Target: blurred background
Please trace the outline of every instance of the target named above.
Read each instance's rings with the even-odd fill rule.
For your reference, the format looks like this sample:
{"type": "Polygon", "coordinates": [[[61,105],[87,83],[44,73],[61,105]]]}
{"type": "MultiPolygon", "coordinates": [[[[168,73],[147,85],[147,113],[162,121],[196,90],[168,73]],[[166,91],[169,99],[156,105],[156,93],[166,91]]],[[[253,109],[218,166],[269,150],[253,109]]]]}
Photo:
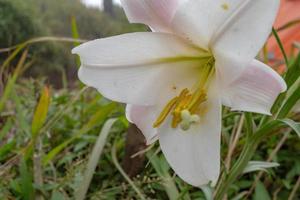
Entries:
{"type": "MultiPolygon", "coordinates": [[[[129,24],[118,0],[0,0],[0,199],[39,199],[61,200],[66,199],[147,199],[205,199],[205,193],[188,185],[175,176],[161,153],[158,144],[146,147],[143,136],[135,126],[128,123],[124,114],[124,105],[108,101],[93,89],[84,87],[77,78],[77,72],[80,62],[76,56],[71,54],[71,49],[85,41],[136,31],[150,31],[146,26],[139,24],[129,24]],[[96,149],[102,149],[99,140],[105,144],[101,158],[96,149]],[[113,126],[106,122],[111,119],[117,119],[113,126]],[[101,137],[109,132],[108,138],[101,137]]],[[[300,199],[299,189],[300,181],[300,148],[297,135],[291,134],[292,130],[284,129],[279,134],[272,136],[259,147],[254,159],[264,161],[280,163],[280,167],[271,169],[266,173],[251,173],[245,175],[230,188],[228,199],[242,199],[267,200],[271,199],[288,200],[300,199]]],[[[282,0],[280,11],[274,27],[279,36],[292,67],[300,65],[300,0],[282,0]]],[[[244,119],[243,114],[237,112],[229,113],[228,109],[224,108],[222,143],[222,157],[229,167],[236,161],[245,141],[241,138],[235,145],[234,151],[229,153],[229,148],[237,137],[239,128],[244,119]]],[[[270,38],[258,57],[270,65],[283,75],[287,69],[283,54],[274,35],[270,38]]],[[[299,108],[291,116],[299,121],[299,108]]],[[[256,122],[260,121],[263,116],[255,116],[256,122]]]]}
{"type": "MultiPolygon", "coordinates": [[[[0,48],[4,48],[13,46],[30,39],[45,36],[65,37],[74,38],[74,37],[88,40],[105,37],[118,34],[140,30],[145,30],[145,27],[137,25],[130,25],[127,20],[120,6],[120,2],[109,0],[102,1],[98,0],[12,0],[0,0],[0,48]]],[[[64,75],[70,81],[77,79],[76,72],[76,63],[74,63],[74,56],[69,53],[74,44],[70,43],[69,44],[54,42],[46,42],[41,44],[31,46],[29,51],[31,57],[35,57],[35,61],[25,75],[32,77],[45,76],[50,83],[56,87],[62,87],[64,75]]],[[[7,54],[4,53],[0,55],[3,59],[7,54]]],[[[71,85],[74,83],[68,83],[71,85]]]]}

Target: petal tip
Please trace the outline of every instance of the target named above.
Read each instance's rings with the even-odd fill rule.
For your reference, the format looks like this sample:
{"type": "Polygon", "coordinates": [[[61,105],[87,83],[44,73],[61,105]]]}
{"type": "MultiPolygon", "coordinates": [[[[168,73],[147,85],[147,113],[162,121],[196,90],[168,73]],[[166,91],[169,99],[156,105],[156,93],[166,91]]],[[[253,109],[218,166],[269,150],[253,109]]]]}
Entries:
{"type": "Polygon", "coordinates": [[[75,47],[71,50],[72,55],[73,54],[79,54],[79,46],[75,47]]]}

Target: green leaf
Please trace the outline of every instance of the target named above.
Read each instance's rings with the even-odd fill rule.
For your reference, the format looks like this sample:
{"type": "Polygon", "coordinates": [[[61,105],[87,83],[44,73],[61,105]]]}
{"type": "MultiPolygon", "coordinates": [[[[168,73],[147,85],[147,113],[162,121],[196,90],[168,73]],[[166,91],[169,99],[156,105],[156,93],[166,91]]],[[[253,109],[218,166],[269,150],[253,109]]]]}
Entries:
{"type": "Polygon", "coordinates": [[[285,118],[295,105],[298,101],[300,98],[300,87],[298,87],[286,100],[283,105],[280,109],[278,113],[277,118],[280,119],[285,118]]]}
{"type": "Polygon", "coordinates": [[[111,129],[113,124],[115,123],[117,119],[109,119],[104,125],[98,138],[88,162],[84,175],[84,177],[82,183],[80,187],[77,191],[75,196],[76,196],[75,200],[84,200],[90,184],[93,177],[93,175],[100,159],[103,150],[109,133],[111,129]]]}
{"type": "Polygon", "coordinates": [[[44,87],[43,91],[39,100],[37,107],[36,107],[32,122],[32,129],[31,127],[32,133],[32,138],[35,138],[40,130],[44,124],[47,116],[50,103],[50,94],[49,89],[48,87],[44,87]]]}
{"type": "Polygon", "coordinates": [[[151,164],[160,178],[162,179],[162,184],[170,200],[177,200],[179,196],[179,193],[175,183],[172,177],[169,173],[170,166],[168,164],[164,156],[160,157],[157,154],[157,153],[152,150],[146,154],[151,164]]]}
{"type": "MultiPolygon", "coordinates": [[[[73,16],[71,18],[72,36],[74,39],[79,39],[79,34],[77,26],[76,18],[73,16]]],[[[74,46],[76,46],[80,45],[80,42],[76,41],[74,41],[74,46]]]]}
{"type": "Polygon", "coordinates": [[[300,137],[300,123],[294,121],[290,119],[284,119],[282,120],[278,120],[281,121],[283,123],[287,125],[294,130],[299,137],[300,137]]]}
{"type": "MultiPolygon", "coordinates": [[[[23,67],[27,57],[28,52],[29,51],[25,50],[22,55],[17,65],[12,77],[9,78],[5,88],[4,91],[3,95],[0,98],[0,112],[2,111],[6,102],[10,96],[11,92],[12,92],[17,79],[20,74],[20,72],[23,67]]],[[[4,68],[3,64],[0,69],[0,76],[2,76],[2,71],[3,73],[4,68]]]]}
{"type": "Polygon", "coordinates": [[[20,174],[20,180],[21,190],[21,194],[24,200],[30,200],[34,199],[34,190],[33,186],[32,175],[29,171],[26,163],[24,159],[21,159],[20,164],[19,170],[20,174]]]}
{"type": "Polygon", "coordinates": [[[296,82],[300,75],[300,52],[297,57],[288,69],[287,73],[286,73],[285,77],[284,77],[288,87],[289,88],[296,82]]]}
{"type": "Polygon", "coordinates": [[[268,171],[265,169],[276,167],[280,166],[279,165],[278,163],[272,162],[255,161],[249,161],[249,162],[247,166],[244,170],[243,172],[244,174],[257,171],[268,171]]]}
{"type": "Polygon", "coordinates": [[[286,66],[289,66],[289,63],[287,55],[284,49],[283,45],[277,32],[274,28],[272,28],[272,32],[275,37],[275,38],[277,42],[284,57],[286,64],[286,66]]]}
{"type": "Polygon", "coordinates": [[[3,139],[7,134],[12,127],[13,125],[13,123],[11,119],[8,119],[4,126],[1,128],[0,133],[0,140],[4,140],[3,139]]]}
{"type": "Polygon", "coordinates": [[[116,150],[116,141],[113,145],[111,152],[111,154],[112,160],[115,166],[121,174],[125,180],[129,183],[132,188],[136,193],[138,195],[138,199],[145,200],[146,200],[146,198],[142,192],[141,193],[141,189],[136,186],[136,185],[130,178],[122,168],[119,162],[118,162],[116,150]]]}
{"type": "Polygon", "coordinates": [[[51,200],[65,200],[64,196],[61,192],[54,190],[56,191],[53,191],[51,196],[51,200]]]}
{"type": "Polygon", "coordinates": [[[0,161],[2,161],[5,157],[9,155],[9,153],[13,151],[16,145],[16,141],[14,140],[11,141],[4,144],[0,147],[0,161]]]}
{"type": "Polygon", "coordinates": [[[271,198],[268,192],[263,183],[259,181],[256,185],[255,192],[253,200],[271,200],[271,198]]]}

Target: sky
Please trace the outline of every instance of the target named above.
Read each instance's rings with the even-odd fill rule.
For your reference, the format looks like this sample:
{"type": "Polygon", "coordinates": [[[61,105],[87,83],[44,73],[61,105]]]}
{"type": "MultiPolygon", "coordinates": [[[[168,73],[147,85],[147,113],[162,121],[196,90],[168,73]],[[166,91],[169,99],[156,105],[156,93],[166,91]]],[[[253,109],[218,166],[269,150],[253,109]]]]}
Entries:
{"type": "MultiPolygon", "coordinates": [[[[102,5],[102,0],[82,0],[84,3],[90,6],[101,7],[102,5]]],[[[120,0],[113,0],[114,2],[120,4],[120,0]]]]}

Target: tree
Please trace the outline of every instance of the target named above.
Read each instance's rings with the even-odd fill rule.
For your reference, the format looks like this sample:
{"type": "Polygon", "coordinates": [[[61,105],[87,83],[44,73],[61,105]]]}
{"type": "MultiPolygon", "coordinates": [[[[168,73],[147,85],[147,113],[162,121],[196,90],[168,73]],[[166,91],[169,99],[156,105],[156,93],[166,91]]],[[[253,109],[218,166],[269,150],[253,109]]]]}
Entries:
{"type": "Polygon", "coordinates": [[[103,2],[104,12],[109,15],[113,17],[115,16],[114,9],[112,0],[104,0],[103,2]]]}

